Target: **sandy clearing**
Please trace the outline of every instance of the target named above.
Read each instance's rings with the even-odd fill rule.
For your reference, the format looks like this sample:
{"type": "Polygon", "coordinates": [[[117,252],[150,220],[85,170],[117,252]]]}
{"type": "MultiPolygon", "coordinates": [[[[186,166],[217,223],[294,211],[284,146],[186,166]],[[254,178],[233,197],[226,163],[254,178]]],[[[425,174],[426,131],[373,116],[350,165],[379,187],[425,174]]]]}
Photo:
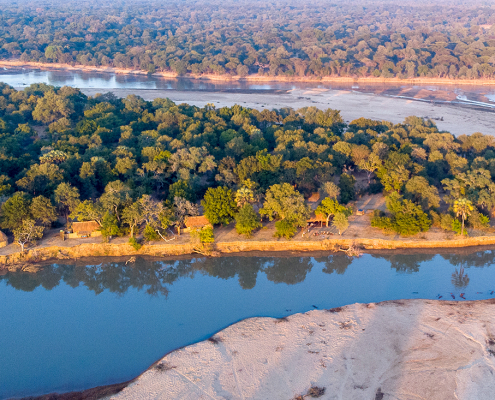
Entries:
{"type": "MultiPolygon", "coordinates": [[[[470,134],[477,132],[495,135],[495,112],[461,105],[434,104],[429,102],[383,96],[379,95],[338,90],[302,90],[296,89],[279,93],[242,93],[164,90],[115,89],[111,92],[120,97],[125,97],[130,94],[136,94],[147,100],[167,97],[177,103],[186,103],[202,107],[211,102],[218,107],[230,106],[237,104],[260,110],[288,107],[297,108],[312,106],[322,109],[332,108],[340,110],[344,119],[349,122],[360,117],[390,121],[394,123],[403,122],[406,117],[412,115],[432,118],[440,130],[449,131],[455,135],[470,134]]],[[[100,89],[81,89],[86,95],[93,95],[103,91],[100,89]]]]}
{"type": "Polygon", "coordinates": [[[492,400],[495,387],[494,373],[495,369],[495,305],[493,300],[466,302],[409,300],[369,304],[356,304],[329,311],[323,310],[294,315],[285,319],[255,318],[242,321],[220,332],[213,337],[216,341],[205,341],[173,352],[165,357],[154,367],[147,371],[112,399],[126,400],[153,399],[276,399],[290,400],[305,394],[312,386],[325,387],[325,393],[320,399],[365,399],[492,400]]]}

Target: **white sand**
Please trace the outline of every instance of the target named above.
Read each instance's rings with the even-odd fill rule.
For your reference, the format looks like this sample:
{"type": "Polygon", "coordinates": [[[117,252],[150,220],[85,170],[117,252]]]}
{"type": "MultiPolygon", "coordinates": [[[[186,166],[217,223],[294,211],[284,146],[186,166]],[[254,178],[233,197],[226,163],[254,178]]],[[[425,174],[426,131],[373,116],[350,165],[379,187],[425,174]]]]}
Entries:
{"type": "MultiPolygon", "coordinates": [[[[451,132],[455,135],[468,134],[479,132],[495,135],[495,112],[474,109],[463,106],[456,106],[444,104],[438,105],[425,102],[361,93],[339,90],[320,89],[306,90],[293,90],[288,93],[267,94],[259,93],[240,94],[225,92],[180,91],[168,90],[112,89],[112,92],[121,97],[131,94],[136,94],[147,100],[167,97],[178,103],[186,103],[202,107],[208,103],[214,103],[216,107],[231,106],[236,104],[261,110],[288,107],[296,109],[307,106],[314,106],[321,109],[331,108],[340,110],[343,117],[348,122],[361,117],[373,119],[390,121],[394,123],[403,122],[406,117],[412,115],[433,118],[439,129],[451,132]]],[[[81,89],[85,94],[92,95],[103,91],[100,89],[81,89]]]]}
{"type": "Polygon", "coordinates": [[[216,334],[220,342],[205,341],[173,352],[160,361],[165,370],[151,368],[112,399],[258,399],[262,400],[273,399],[289,400],[307,393],[312,386],[325,387],[325,393],[320,399],[361,400],[421,399],[430,400],[486,400],[495,398],[495,305],[494,301],[460,302],[410,300],[366,305],[360,304],[349,305],[336,312],[316,311],[291,316],[286,320],[255,318],[240,322],[216,334]]]}

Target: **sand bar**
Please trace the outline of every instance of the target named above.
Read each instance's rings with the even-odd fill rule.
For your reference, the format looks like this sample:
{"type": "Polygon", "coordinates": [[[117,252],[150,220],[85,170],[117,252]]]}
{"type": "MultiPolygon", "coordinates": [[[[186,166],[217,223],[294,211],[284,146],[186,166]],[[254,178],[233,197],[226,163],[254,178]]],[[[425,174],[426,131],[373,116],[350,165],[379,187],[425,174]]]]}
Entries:
{"type": "MultiPolygon", "coordinates": [[[[424,101],[384,96],[343,90],[315,89],[309,90],[297,89],[275,93],[249,93],[190,91],[126,89],[111,89],[113,93],[120,97],[125,97],[130,94],[136,94],[147,100],[167,97],[177,103],[186,103],[202,107],[209,103],[213,103],[217,108],[237,104],[258,110],[291,107],[295,109],[310,106],[314,106],[320,109],[330,108],[340,110],[344,120],[349,122],[361,117],[398,123],[403,122],[405,118],[412,115],[432,118],[440,130],[444,130],[452,133],[457,136],[477,132],[481,132],[485,134],[495,134],[495,110],[463,104],[435,103],[424,101]]],[[[93,95],[103,91],[100,89],[81,89],[86,95],[93,95]]]]}
{"type": "Polygon", "coordinates": [[[495,391],[495,304],[494,300],[460,302],[421,300],[408,300],[366,304],[356,304],[332,310],[317,310],[280,319],[254,318],[237,323],[218,333],[208,340],[170,353],[118,394],[110,398],[119,400],[160,399],[295,399],[308,393],[312,387],[325,388],[321,399],[368,399],[486,400],[492,399],[495,391]]]}

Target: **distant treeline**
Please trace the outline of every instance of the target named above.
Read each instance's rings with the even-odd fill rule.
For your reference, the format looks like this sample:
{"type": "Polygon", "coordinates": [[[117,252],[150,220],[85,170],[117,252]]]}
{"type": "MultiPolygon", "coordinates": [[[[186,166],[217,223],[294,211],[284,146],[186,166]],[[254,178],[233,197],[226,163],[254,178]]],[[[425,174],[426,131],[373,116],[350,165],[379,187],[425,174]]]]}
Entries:
{"type": "Polygon", "coordinates": [[[137,2],[123,1],[101,2],[92,1],[74,2],[27,2],[3,3],[0,12],[0,58],[47,63],[61,63],[139,69],[150,72],[165,71],[180,74],[209,74],[245,76],[251,74],[292,77],[366,77],[370,76],[388,78],[434,77],[458,79],[475,79],[494,78],[495,67],[495,9],[480,2],[465,2],[445,1],[432,3],[415,1],[385,2],[280,1],[268,2],[255,0],[251,1],[210,2],[198,1],[137,2]]]}

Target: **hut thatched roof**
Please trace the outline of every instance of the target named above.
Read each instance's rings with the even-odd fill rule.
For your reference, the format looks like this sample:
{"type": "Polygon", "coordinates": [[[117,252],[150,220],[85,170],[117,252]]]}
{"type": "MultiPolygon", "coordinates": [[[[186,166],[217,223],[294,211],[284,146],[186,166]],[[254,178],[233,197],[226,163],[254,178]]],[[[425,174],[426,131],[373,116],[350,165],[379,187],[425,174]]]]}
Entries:
{"type": "Polygon", "coordinates": [[[8,239],[6,235],[1,230],[0,233],[0,242],[4,242],[8,241],[8,239]]]}
{"type": "Polygon", "coordinates": [[[311,194],[311,196],[306,200],[309,202],[315,203],[315,202],[319,201],[320,197],[320,193],[319,192],[315,192],[311,194]]]}
{"type": "Polygon", "coordinates": [[[86,233],[90,233],[99,229],[100,225],[95,221],[87,221],[83,222],[74,222],[72,225],[72,229],[74,233],[79,233],[77,234],[86,233]]]}
{"type": "Polygon", "coordinates": [[[318,213],[318,214],[315,213],[314,215],[310,217],[307,221],[308,223],[313,222],[326,222],[326,216],[323,214],[318,213]]]}
{"type": "Polygon", "coordinates": [[[201,228],[210,224],[206,216],[202,215],[202,216],[191,217],[187,217],[185,220],[185,226],[188,228],[201,228]]]}

